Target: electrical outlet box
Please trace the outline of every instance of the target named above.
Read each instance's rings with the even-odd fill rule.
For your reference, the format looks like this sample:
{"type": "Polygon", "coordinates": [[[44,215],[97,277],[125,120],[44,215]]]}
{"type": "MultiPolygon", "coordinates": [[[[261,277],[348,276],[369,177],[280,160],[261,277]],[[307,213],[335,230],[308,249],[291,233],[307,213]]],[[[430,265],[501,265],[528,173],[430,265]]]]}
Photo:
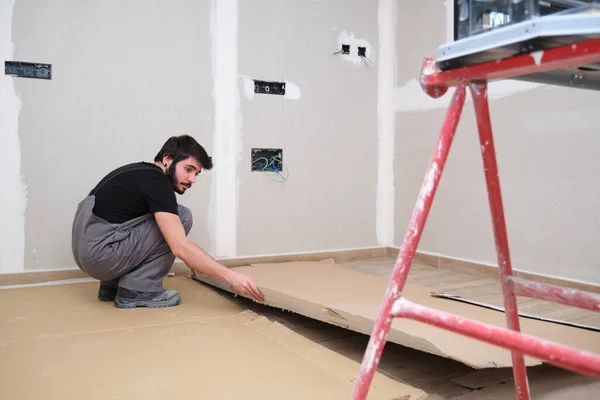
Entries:
{"type": "Polygon", "coordinates": [[[51,80],[52,76],[52,65],[50,64],[35,63],[15,61],[5,61],[5,75],[12,75],[18,77],[40,79],[44,79],[51,80]]]}
{"type": "Polygon", "coordinates": [[[251,148],[251,171],[255,172],[278,171],[278,172],[282,171],[282,165],[283,161],[282,154],[282,149],[270,148],[251,148]]]}
{"type": "Polygon", "coordinates": [[[270,82],[266,81],[254,80],[254,92],[257,93],[262,94],[281,95],[285,95],[286,83],[284,82],[270,82]]]}
{"type": "Polygon", "coordinates": [[[342,54],[347,55],[351,54],[350,53],[350,45],[344,44],[342,46],[342,54]]]}
{"type": "Polygon", "coordinates": [[[358,50],[358,56],[366,57],[366,47],[360,47],[359,45],[358,50]]]}

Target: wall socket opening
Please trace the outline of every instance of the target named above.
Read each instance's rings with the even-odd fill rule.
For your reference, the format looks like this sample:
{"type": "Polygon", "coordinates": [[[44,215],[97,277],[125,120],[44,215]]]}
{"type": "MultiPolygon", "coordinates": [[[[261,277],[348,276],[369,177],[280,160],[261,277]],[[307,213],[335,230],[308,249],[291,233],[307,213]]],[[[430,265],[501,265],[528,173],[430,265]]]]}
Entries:
{"type": "Polygon", "coordinates": [[[283,161],[282,154],[282,149],[272,148],[251,148],[251,171],[254,172],[266,172],[264,171],[281,172],[282,170],[282,165],[283,161]]]}
{"type": "Polygon", "coordinates": [[[283,95],[285,95],[286,91],[286,82],[273,82],[257,80],[254,80],[254,92],[260,94],[283,95]]]}
{"type": "Polygon", "coordinates": [[[42,79],[51,80],[52,78],[52,64],[36,63],[16,61],[5,61],[5,75],[9,75],[22,78],[42,79]]]}

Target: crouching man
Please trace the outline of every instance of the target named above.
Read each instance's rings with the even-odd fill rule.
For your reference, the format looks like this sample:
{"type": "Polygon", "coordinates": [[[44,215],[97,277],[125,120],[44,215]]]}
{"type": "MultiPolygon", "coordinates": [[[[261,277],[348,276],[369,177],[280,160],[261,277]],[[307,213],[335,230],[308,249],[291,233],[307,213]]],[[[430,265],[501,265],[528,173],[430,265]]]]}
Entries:
{"type": "Polygon", "coordinates": [[[175,192],[182,195],[194,184],[196,177],[203,169],[212,170],[212,160],[201,145],[192,137],[185,135],[169,138],[155,157],[154,163],[140,162],[125,165],[109,173],[97,185],[78,205],[72,227],[72,250],[74,258],[79,268],[100,281],[98,299],[115,302],[118,308],[151,307],[167,307],[179,304],[181,297],[177,290],[163,290],[163,280],[170,270],[177,256],[192,269],[222,279],[230,285],[236,293],[245,294],[259,301],[264,301],[264,296],[249,277],[225,267],[187,238],[192,226],[192,215],[189,209],[177,203],[175,192]]]}

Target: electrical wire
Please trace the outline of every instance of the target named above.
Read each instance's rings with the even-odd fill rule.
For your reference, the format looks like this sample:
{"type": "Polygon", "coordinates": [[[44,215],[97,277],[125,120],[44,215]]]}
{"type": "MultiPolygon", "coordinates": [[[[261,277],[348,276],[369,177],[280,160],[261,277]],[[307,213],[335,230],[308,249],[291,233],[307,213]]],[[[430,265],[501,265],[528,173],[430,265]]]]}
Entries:
{"type": "Polygon", "coordinates": [[[367,57],[362,55],[360,56],[363,61],[368,68],[369,66],[365,60],[365,59],[372,63],[374,63],[367,57]]]}
{"type": "Polygon", "coordinates": [[[254,164],[259,161],[262,160],[264,160],[266,164],[265,165],[262,169],[264,170],[267,166],[269,163],[268,159],[265,157],[261,157],[257,159],[252,162],[252,164],[254,164]]]}
{"type": "Polygon", "coordinates": [[[338,51],[333,53],[333,55],[336,55],[341,53],[345,55],[349,55],[350,53],[350,49],[348,45],[342,45],[342,49],[338,51]]]}
{"type": "Polygon", "coordinates": [[[287,176],[285,177],[282,175],[277,167],[273,167],[275,168],[275,172],[280,176],[282,180],[280,181],[272,179],[268,173],[267,175],[268,177],[273,180],[277,182],[284,182],[288,180],[289,176],[289,168],[283,163],[281,159],[277,157],[273,157],[271,162],[274,166],[274,162],[277,161],[281,164],[282,168],[283,171],[284,167],[287,171],[287,176]]]}
{"type": "Polygon", "coordinates": [[[271,157],[270,161],[265,157],[261,157],[251,162],[254,164],[262,160],[265,162],[265,166],[264,166],[259,170],[262,172],[270,179],[276,182],[286,182],[289,178],[289,168],[284,164],[280,158],[276,157],[271,157]],[[276,161],[280,163],[283,171],[284,167],[287,171],[287,176],[285,177],[281,174],[279,168],[275,164],[276,161]],[[275,179],[271,176],[270,172],[275,172],[282,180],[275,179]]]}

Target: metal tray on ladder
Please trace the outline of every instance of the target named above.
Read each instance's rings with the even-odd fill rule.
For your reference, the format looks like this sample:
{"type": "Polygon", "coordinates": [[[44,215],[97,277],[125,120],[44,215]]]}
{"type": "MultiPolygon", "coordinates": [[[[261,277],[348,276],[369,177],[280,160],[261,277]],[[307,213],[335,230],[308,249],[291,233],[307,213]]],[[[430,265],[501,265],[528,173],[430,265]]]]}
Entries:
{"type": "MultiPolygon", "coordinates": [[[[542,51],[567,45],[572,45],[585,41],[600,38],[600,12],[590,14],[574,14],[547,16],[517,23],[465,38],[438,47],[437,63],[441,71],[445,71],[504,59],[522,54],[530,54],[534,57],[540,55],[542,51]]],[[[517,76],[512,79],[585,89],[600,90],[600,61],[565,68],[517,76]]]]}

